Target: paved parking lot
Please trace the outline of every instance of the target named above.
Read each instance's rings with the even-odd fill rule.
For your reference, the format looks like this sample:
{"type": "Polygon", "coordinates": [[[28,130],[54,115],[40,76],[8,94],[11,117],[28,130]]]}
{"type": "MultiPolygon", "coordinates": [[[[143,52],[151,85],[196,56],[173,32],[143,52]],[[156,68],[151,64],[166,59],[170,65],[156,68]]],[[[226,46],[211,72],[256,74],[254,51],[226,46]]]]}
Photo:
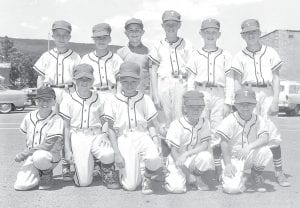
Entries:
{"type": "Polygon", "coordinates": [[[192,190],[185,194],[167,194],[161,187],[160,183],[155,183],[155,194],[149,196],[145,196],[139,191],[129,192],[122,190],[108,190],[100,183],[97,177],[90,187],[79,188],[74,186],[72,182],[67,183],[63,182],[60,174],[60,166],[54,170],[55,180],[53,190],[43,191],[34,190],[25,192],[14,191],[13,184],[20,164],[14,162],[14,156],[25,147],[25,137],[19,132],[18,127],[22,119],[30,109],[26,108],[24,112],[16,112],[9,114],[0,114],[0,138],[1,142],[0,151],[0,207],[7,208],[29,207],[36,208],[40,207],[45,208],[74,207],[78,208],[85,207],[123,207],[121,208],[150,207],[152,208],[161,207],[179,208],[184,207],[211,207],[215,208],[250,207],[260,208],[262,207],[279,208],[283,207],[288,208],[294,208],[299,207],[300,199],[300,179],[299,175],[300,171],[300,117],[289,117],[281,116],[276,121],[282,133],[283,139],[282,147],[284,167],[291,183],[293,187],[285,188],[279,187],[275,182],[272,164],[268,166],[264,175],[268,186],[268,193],[246,193],[238,195],[228,195],[218,191],[201,192],[192,190]]]}

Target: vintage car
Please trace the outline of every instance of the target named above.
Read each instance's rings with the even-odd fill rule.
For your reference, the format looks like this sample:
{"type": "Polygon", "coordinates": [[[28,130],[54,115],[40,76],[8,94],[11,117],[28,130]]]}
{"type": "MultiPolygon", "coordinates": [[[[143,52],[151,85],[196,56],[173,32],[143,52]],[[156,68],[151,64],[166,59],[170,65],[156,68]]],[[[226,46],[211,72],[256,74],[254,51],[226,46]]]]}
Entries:
{"type": "Polygon", "coordinates": [[[0,113],[8,113],[14,110],[19,110],[17,111],[24,110],[25,106],[31,105],[33,103],[29,100],[28,93],[29,95],[29,91],[28,89],[20,90],[14,90],[10,89],[7,87],[0,85],[0,113]]]}
{"type": "Polygon", "coordinates": [[[279,104],[279,112],[283,112],[291,116],[295,115],[299,115],[300,111],[300,83],[295,81],[282,80],[284,81],[280,81],[280,85],[279,104]]]}

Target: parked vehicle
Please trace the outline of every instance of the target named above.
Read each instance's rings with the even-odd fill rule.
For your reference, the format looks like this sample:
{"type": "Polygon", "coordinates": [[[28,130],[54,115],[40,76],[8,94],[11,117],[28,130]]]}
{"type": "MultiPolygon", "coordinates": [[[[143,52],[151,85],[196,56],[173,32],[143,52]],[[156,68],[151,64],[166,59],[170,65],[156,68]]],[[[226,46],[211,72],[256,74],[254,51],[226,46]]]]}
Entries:
{"type": "Polygon", "coordinates": [[[292,116],[293,115],[299,115],[300,113],[300,83],[295,81],[290,81],[284,80],[280,82],[280,86],[279,103],[279,110],[280,112],[284,112],[288,115],[292,116]]]}
{"type": "Polygon", "coordinates": [[[25,106],[31,105],[32,103],[28,98],[28,90],[13,90],[8,88],[1,85],[0,86],[0,113],[8,113],[14,110],[18,110],[19,111],[24,110],[25,106]]]}

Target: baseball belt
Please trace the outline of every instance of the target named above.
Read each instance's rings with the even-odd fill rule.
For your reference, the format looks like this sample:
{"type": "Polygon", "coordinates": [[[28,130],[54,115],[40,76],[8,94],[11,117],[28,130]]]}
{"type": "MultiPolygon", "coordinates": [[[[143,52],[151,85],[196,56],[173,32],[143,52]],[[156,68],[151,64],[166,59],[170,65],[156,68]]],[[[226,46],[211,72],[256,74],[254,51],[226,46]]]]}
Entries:
{"type": "Polygon", "coordinates": [[[249,87],[264,88],[271,87],[271,84],[269,83],[264,84],[250,83],[245,82],[243,85],[249,87]]]}
{"type": "Polygon", "coordinates": [[[47,84],[48,87],[55,88],[63,88],[67,89],[73,87],[73,84],[67,84],[55,85],[47,84]]]}
{"type": "Polygon", "coordinates": [[[224,87],[221,85],[209,83],[205,83],[195,82],[195,86],[204,87],[212,88],[217,87],[215,88],[220,87],[224,87]]]}

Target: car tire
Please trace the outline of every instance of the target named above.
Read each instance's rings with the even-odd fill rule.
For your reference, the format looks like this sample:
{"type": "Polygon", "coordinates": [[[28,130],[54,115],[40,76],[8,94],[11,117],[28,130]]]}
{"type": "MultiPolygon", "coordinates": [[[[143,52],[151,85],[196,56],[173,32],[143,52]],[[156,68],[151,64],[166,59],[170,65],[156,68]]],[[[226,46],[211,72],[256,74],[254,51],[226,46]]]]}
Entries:
{"type": "Polygon", "coordinates": [[[15,110],[18,111],[22,111],[26,108],[24,107],[15,107],[15,110]]]}
{"type": "Polygon", "coordinates": [[[1,103],[0,106],[0,112],[6,114],[4,113],[8,113],[12,111],[13,107],[14,106],[10,103],[1,103]]]}

